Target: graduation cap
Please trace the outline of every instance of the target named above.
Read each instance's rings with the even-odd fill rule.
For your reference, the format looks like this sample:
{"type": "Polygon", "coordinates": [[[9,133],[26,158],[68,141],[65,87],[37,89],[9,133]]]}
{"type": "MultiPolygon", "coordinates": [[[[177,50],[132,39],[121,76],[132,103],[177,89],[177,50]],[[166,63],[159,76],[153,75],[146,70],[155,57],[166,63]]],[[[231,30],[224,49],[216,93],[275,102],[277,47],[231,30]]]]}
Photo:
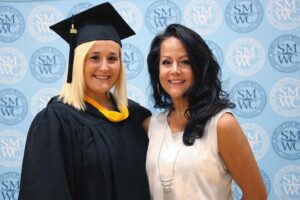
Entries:
{"type": "Polygon", "coordinates": [[[79,45],[86,42],[97,40],[111,40],[116,42],[122,47],[121,40],[131,36],[135,34],[135,33],[120,15],[110,3],[106,2],[93,7],[86,10],[61,21],[49,27],[63,38],[70,46],[68,71],[67,82],[72,83],[73,62],[74,58],[74,49],[79,45]]]}

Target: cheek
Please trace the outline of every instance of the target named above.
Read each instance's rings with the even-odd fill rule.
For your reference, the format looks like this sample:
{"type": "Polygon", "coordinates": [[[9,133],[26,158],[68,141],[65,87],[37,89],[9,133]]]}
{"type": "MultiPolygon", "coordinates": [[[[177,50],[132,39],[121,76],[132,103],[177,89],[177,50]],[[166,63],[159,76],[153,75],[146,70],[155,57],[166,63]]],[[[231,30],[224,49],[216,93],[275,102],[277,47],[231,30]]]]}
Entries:
{"type": "Polygon", "coordinates": [[[166,80],[166,79],[162,73],[160,73],[159,76],[159,83],[160,81],[161,85],[165,85],[164,84],[166,80]]]}
{"type": "Polygon", "coordinates": [[[120,65],[115,65],[117,66],[113,66],[112,70],[113,70],[114,75],[116,79],[119,77],[121,70],[120,66],[121,67],[120,65]]]}
{"type": "Polygon", "coordinates": [[[85,79],[89,77],[90,72],[88,68],[86,66],[83,70],[83,75],[85,79]]]}
{"type": "Polygon", "coordinates": [[[160,68],[159,71],[159,80],[160,82],[165,81],[167,80],[166,73],[163,69],[160,68]]]}

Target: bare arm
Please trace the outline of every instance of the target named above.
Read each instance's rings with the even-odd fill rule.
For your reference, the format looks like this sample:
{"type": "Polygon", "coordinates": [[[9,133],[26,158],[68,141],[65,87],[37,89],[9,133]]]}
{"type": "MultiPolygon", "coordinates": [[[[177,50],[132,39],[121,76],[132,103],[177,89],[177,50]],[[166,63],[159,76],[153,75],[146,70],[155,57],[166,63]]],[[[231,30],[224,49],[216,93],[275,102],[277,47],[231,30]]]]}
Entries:
{"type": "Polygon", "coordinates": [[[219,152],[224,162],[236,183],[238,184],[241,189],[243,193],[242,200],[263,200],[267,199],[267,194],[266,189],[261,176],[260,172],[248,141],[235,117],[228,113],[225,113],[218,122],[217,128],[219,152]]]}
{"type": "Polygon", "coordinates": [[[147,117],[143,122],[142,125],[146,133],[148,133],[148,130],[151,116],[147,117]]]}

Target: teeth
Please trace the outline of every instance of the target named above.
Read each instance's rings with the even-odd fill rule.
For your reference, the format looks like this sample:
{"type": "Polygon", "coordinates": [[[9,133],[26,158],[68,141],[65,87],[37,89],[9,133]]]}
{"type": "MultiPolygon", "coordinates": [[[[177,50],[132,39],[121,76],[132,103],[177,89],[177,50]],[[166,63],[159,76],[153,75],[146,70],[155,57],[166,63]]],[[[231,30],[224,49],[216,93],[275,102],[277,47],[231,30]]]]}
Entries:
{"type": "Polygon", "coordinates": [[[183,83],[185,81],[183,80],[169,80],[170,83],[183,83]]]}
{"type": "Polygon", "coordinates": [[[98,75],[95,75],[96,78],[101,79],[107,79],[111,76],[98,75]]]}

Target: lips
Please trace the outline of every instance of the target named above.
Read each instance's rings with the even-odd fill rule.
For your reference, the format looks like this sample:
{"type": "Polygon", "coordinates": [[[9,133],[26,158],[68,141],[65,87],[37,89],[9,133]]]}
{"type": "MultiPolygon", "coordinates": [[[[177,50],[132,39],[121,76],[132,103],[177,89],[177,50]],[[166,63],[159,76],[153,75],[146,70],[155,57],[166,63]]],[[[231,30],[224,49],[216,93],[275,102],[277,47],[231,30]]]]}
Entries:
{"type": "Polygon", "coordinates": [[[110,78],[112,76],[106,75],[94,75],[93,77],[97,79],[104,80],[106,80],[110,78]]]}
{"type": "Polygon", "coordinates": [[[185,80],[177,79],[172,79],[167,81],[170,83],[175,84],[181,84],[185,82],[185,80]]]}

